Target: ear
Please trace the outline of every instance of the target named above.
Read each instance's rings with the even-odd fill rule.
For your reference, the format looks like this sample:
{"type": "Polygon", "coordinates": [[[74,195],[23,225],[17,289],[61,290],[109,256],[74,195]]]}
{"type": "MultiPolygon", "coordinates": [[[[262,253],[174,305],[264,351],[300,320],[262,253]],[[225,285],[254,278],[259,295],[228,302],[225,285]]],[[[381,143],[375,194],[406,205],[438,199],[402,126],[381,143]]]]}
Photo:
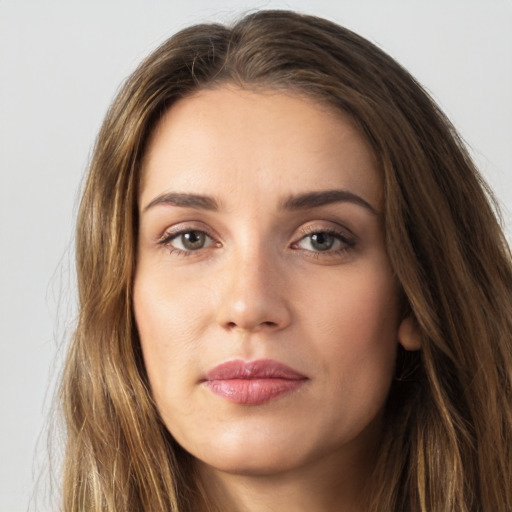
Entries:
{"type": "Polygon", "coordinates": [[[410,351],[415,351],[420,350],[421,346],[421,337],[419,329],[415,320],[410,316],[408,316],[401,321],[398,331],[398,340],[405,350],[410,351]]]}

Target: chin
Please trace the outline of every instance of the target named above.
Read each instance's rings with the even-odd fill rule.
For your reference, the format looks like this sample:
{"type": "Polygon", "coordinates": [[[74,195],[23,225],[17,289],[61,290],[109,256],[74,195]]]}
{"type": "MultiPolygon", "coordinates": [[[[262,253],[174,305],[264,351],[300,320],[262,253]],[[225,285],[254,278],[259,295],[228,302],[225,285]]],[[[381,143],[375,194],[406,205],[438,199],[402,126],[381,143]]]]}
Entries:
{"type": "MultiPolygon", "coordinates": [[[[320,442],[309,444],[303,442],[303,433],[299,437],[291,435],[288,429],[280,429],[277,433],[268,428],[262,427],[251,432],[227,432],[203,445],[203,449],[190,450],[197,460],[216,470],[231,474],[251,476],[264,476],[291,471],[303,466],[328,453],[331,450],[320,442]]],[[[313,436],[310,435],[310,443],[313,436]]]]}
{"type": "Polygon", "coordinates": [[[291,457],[289,448],[277,450],[269,449],[250,450],[246,449],[238,450],[227,450],[220,453],[218,451],[200,459],[199,463],[205,464],[216,470],[224,473],[248,476],[267,476],[290,471],[301,465],[301,457],[291,457]]]}

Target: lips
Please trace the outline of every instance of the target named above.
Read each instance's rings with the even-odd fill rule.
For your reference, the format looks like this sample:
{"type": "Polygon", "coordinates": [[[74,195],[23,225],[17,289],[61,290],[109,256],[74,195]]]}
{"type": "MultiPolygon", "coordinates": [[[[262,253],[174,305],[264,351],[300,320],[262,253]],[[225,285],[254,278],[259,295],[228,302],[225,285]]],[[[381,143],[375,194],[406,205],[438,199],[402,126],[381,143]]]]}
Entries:
{"type": "Polygon", "coordinates": [[[297,390],[304,385],[308,378],[288,366],[273,360],[262,360],[250,361],[234,360],[217,366],[206,374],[202,382],[212,393],[234,403],[245,405],[256,405],[265,403],[297,390]]]}

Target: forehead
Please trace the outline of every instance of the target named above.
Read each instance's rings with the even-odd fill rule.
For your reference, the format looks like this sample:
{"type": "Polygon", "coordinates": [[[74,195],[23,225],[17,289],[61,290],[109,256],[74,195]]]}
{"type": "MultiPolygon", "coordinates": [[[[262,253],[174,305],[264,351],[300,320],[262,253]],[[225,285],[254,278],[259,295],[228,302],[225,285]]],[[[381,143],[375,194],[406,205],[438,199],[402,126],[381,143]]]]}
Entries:
{"type": "Polygon", "coordinates": [[[149,141],[143,161],[140,192],[142,205],[164,191],[178,191],[217,196],[226,201],[244,196],[265,195],[266,199],[311,191],[343,188],[362,195],[376,207],[380,206],[382,191],[381,178],[372,152],[347,115],[307,97],[280,91],[251,91],[227,86],[221,88],[201,91],[177,102],[168,110],[156,127],[149,141]]]}

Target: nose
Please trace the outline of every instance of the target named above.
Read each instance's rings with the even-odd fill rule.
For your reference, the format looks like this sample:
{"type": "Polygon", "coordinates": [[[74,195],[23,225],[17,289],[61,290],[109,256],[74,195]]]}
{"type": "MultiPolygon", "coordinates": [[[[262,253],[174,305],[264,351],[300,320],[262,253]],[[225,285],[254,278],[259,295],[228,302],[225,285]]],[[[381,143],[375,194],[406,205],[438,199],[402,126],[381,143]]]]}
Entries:
{"type": "Polygon", "coordinates": [[[218,324],[226,330],[239,330],[248,332],[269,331],[277,331],[285,328],[291,323],[291,315],[290,304],[287,296],[284,275],[275,257],[263,251],[250,251],[246,255],[238,253],[226,261],[221,278],[222,283],[220,292],[217,319],[218,324]]]}

